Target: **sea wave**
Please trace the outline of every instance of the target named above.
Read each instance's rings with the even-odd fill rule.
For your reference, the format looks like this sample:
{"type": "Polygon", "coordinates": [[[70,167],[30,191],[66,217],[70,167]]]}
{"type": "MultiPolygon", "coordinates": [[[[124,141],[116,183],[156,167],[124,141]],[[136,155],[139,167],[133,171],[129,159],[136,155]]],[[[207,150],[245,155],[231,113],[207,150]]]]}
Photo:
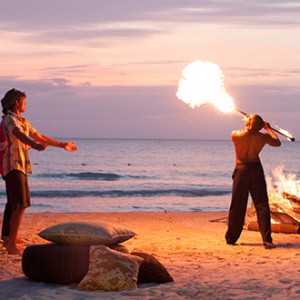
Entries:
{"type": "Polygon", "coordinates": [[[98,181],[96,180],[103,181],[114,181],[119,180],[123,178],[140,179],[150,179],[154,177],[145,176],[133,175],[121,175],[113,173],[91,172],[80,172],[78,173],[46,173],[35,175],[36,177],[43,178],[56,178],[63,179],[84,180],[91,181],[93,180],[98,181]]]}
{"type": "Polygon", "coordinates": [[[103,198],[105,197],[109,197],[113,198],[118,197],[150,197],[169,196],[192,197],[220,196],[229,194],[232,192],[229,190],[219,190],[197,189],[168,189],[150,190],[142,189],[140,190],[107,190],[103,191],[95,190],[51,190],[35,191],[31,191],[31,197],[36,198],[72,198],[95,197],[103,198]]]}

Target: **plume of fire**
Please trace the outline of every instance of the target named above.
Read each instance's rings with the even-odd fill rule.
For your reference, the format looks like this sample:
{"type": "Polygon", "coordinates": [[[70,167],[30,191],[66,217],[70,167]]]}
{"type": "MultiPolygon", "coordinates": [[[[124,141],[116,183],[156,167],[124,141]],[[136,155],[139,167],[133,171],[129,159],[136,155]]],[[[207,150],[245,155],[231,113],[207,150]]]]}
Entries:
{"type": "Polygon", "coordinates": [[[204,104],[208,103],[212,104],[222,112],[230,112],[234,110],[235,106],[231,97],[226,91],[224,85],[224,75],[222,70],[217,64],[207,61],[197,60],[189,64],[183,69],[181,77],[178,84],[178,90],[176,96],[181,100],[192,108],[198,107],[204,104]]]}
{"type": "MultiPolygon", "coordinates": [[[[235,107],[233,99],[226,91],[224,85],[224,75],[222,69],[217,64],[207,61],[197,60],[185,66],[178,83],[178,90],[176,94],[177,98],[187,104],[193,109],[204,104],[213,104],[219,111],[226,113],[234,111],[234,110],[244,115],[248,114],[235,107]]],[[[274,128],[272,127],[273,130],[284,136],[290,141],[295,141],[295,139],[289,132],[278,127],[274,128]]]]}
{"type": "Polygon", "coordinates": [[[233,111],[235,107],[232,99],[225,90],[224,83],[224,75],[222,70],[217,64],[207,61],[197,60],[187,65],[182,71],[182,75],[178,83],[177,98],[181,100],[192,108],[198,107],[206,103],[212,104],[222,112],[226,113],[233,111]]]}

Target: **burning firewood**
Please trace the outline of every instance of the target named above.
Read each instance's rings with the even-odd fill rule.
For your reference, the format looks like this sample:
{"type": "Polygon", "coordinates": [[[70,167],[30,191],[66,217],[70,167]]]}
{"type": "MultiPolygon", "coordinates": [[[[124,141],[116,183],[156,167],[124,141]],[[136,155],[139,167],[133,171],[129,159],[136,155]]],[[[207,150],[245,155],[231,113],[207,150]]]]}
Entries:
{"type": "Polygon", "coordinates": [[[299,225],[299,222],[287,214],[286,213],[278,212],[271,211],[271,219],[275,221],[276,223],[287,224],[295,225],[299,225]]]}
{"type": "Polygon", "coordinates": [[[283,194],[282,194],[284,198],[294,202],[300,205],[300,198],[295,195],[289,194],[291,193],[283,192],[283,194]]]}
{"type": "MultiPolygon", "coordinates": [[[[281,233],[300,233],[300,199],[298,196],[290,194],[291,193],[284,192],[281,197],[277,198],[271,196],[270,199],[271,221],[271,226],[272,232],[281,233]]],[[[257,231],[259,230],[256,215],[255,209],[253,203],[247,211],[245,223],[245,228],[249,230],[257,231]]]]}

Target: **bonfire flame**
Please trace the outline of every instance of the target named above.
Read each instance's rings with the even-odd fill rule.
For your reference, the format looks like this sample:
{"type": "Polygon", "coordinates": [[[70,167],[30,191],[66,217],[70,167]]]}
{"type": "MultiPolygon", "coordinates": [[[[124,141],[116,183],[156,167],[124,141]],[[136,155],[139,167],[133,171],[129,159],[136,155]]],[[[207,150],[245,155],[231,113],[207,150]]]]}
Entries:
{"type": "Polygon", "coordinates": [[[269,195],[269,199],[270,207],[271,211],[277,211],[285,213],[293,217],[295,220],[300,221],[300,214],[299,205],[298,201],[292,201],[291,202],[292,198],[286,198],[286,195],[294,196],[294,198],[300,199],[300,180],[297,180],[296,175],[291,173],[287,174],[284,173],[284,166],[280,166],[276,168],[272,171],[273,177],[267,176],[266,178],[268,187],[269,195]]]}
{"type": "Polygon", "coordinates": [[[287,193],[300,197],[300,180],[297,180],[296,175],[291,173],[287,174],[284,173],[284,166],[279,166],[272,171],[273,178],[267,176],[268,188],[269,192],[281,198],[283,193],[287,193]]]}
{"type": "Polygon", "coordinates": [[[197,60],[188,65],[183,69],[181,77],[178,84],[178,90],[176,96],[181,100],[192,108],[198,107],[208,103],[213,104],[216,108],[225,113],[233,111],[235,108],[232,97],[225,91],[224,82],[224,77],[223,72],[217,64],[207,61],[197,60]]]}

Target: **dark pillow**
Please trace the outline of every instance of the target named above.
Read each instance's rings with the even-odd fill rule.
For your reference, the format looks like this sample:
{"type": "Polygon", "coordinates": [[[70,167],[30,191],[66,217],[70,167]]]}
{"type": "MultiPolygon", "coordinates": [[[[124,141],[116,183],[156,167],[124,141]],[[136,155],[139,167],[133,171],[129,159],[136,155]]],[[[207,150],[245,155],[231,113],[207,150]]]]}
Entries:
{"type": "Polygon", "coordinates": [[[172,277],[164,266],[152,255],[146,253],[140,252],[132,252],[131,255],[135,255],[143,258],[144,260],[141,265],[139,270],[138,277],[138,284],[145,283],[165,283],[174,281],[172,277]]]}
{"type": "Polygon", "coordinates": [[[44,244],[40,245],[30,245],[24,250],[22,258],[22,269],[24,274],[31,279],[35,281],[40,281],[64,284],[76,283],[80,282],[88,270],[89,262],[89,245],[75,245],[44,244]]]}
{"type": "MultiPolygon", "coordinates": [[[[65,245],[50,243],[51,244],[30,245],[24,250],[22,258],[22,269],[24,274],[31,279],[35,281],[40,281],[64,284],[71,284],[80,282],[88,271],[89,263],[89,253],[90,245],[65,245]]],[[[112,245],[113,249],[124,253],[128,253],[128,251],[123,245],[112,245]]]]}

